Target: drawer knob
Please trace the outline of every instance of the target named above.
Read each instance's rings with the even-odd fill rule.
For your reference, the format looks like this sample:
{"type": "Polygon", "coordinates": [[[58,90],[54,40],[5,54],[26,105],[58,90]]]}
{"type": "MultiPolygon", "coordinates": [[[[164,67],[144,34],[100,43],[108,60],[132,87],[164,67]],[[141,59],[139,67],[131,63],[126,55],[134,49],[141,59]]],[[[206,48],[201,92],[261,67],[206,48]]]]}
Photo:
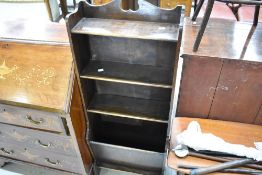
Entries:
{"type": "Polygon", "coordinates": [[[37,140],[37,143],[41,146],[45,148],[47,148],[52,147],[50,146],[52,145],[49,141],[48,144],[45,144],[43,143],[39,140],[37,140]]]}
{"type": "Polygon", "coordinates": [[[26,115],[26,119],[30,121],[32,123],[36,125],[40,125],[39,124],[43,123],[43,119],[41,117],[41,119],[37,121],[37,120],[32,119],[31,115],[26,115]]]}
{"type": "Polygon", "coordinates": [[[47,163],[52,165],[55,166],[60,164],[60,161],[57,160],[56,162],[51,161],[49,158],[45,158],[45,160],[47,163]]]}
{"type": "Polygon", "coordinates": [[[7,151],[5,148],[1,148],[0,150],[4,153],[8,155],[11,155],[15,152],[13,150],[7,151]]]}

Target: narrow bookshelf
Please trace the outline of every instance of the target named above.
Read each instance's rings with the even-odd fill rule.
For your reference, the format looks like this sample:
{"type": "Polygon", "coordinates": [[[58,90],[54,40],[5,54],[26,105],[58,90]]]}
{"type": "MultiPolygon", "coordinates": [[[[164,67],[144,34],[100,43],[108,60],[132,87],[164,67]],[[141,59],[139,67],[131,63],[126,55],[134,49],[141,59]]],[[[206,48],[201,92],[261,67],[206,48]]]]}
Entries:
{"type": "Polygon", "coordinates": [[[98,167],[117,167],[134,172],[139,172],[143,174],[161,174],[166,148],[166,141],[170,118],[171,95],[174,87],[173,82],[173,76],[176,68],[179,43],[181,33],[179,28],[181,12],[181,7],[179,6],[171,10],[167,10],[161,9],[145,1],[139,0],[139,9],[136,11],[124,10],[120,9],[121,0],[115,0],[103,6],[95,6],[80,1],[78,11],[68,17],[67,23],[70,39],[76,65],[78,80],[81,85],[81,92],[86,109],[89,128],[89,132],[87,140],[94,154],[94,158],[98,167]]]}

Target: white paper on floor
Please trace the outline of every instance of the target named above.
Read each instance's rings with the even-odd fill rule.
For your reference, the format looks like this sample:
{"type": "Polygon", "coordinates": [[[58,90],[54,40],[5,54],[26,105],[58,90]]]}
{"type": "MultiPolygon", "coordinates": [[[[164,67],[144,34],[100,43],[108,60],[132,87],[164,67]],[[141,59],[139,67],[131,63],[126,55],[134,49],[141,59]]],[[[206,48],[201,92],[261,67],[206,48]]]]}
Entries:
{"type": "Polygon", "coordinates": [[[239,144],[233,144],[226,142],[221,138],[216,136],[211,133],[202,133],[201,128],[199,123],[195,121],[191,121],[193,122],[190,122],[186,130],[185,130],[181,133],[177,135],[176,140],[177,140],[177,144],[180,144],[185,145],[197,151],[201,150],[205,150],[222,152],[244,157],[251,158],[258,161],[262,161],[262,142],[256,142],[254,143],[256,147],[247,147],[243,145],[239,144]]]}

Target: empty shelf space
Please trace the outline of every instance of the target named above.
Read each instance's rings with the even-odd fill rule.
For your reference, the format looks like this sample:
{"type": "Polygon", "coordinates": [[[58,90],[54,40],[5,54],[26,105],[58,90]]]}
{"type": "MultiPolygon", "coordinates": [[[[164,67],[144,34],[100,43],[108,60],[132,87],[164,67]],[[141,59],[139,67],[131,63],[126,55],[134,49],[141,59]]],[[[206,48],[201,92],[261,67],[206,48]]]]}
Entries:
{"type": "Polygon", "coordinates": [[[90,136],[90,140],[99,142],[132,148],[140,149],[149,151],[164,152],[165,150],[165,144],[166,140],[167,128],[168,127],[166,123],[154,122],[139,120],[135,120],[127,118],[122,118],[97,114],[93,114],[89,113],[90,118],[90,123],[92,123],[90,130],[92,134],[90,136]]]}
{"type": "Polygon", "coordinates": [[[128,38],[135,38],[140,39],[155,40],[170,41],[174,42],[178,41],[179,28],[178,24],[165,23],[149,22],[140,21],[120,20],[110,19],[88,18],[82,18],[71,31],[72,33],[81,34],[85,34],[105,36],[119,37],[128,38]]]}
{"type": "Polygon", "coordinates": [[[144,99],[127,97],[114,95],[99,94],[95,94],[87,110],[88,112],[101,114],[129,118],[151,121],[166,123],[168,122],[170,104],[168,101],[148,100],[144,99]]]}
{"type": "Polygon", "coordinates": [[[94,79],[99,80],[110,81],[115,82],[132,84],[150,86],[166,88],[172,88],[172,70],[158,67],[142,65],[115,62],[105,61],[101,61],[91,60],[88,65],[82,72],[80,76],[82,78],[94,79]]]}

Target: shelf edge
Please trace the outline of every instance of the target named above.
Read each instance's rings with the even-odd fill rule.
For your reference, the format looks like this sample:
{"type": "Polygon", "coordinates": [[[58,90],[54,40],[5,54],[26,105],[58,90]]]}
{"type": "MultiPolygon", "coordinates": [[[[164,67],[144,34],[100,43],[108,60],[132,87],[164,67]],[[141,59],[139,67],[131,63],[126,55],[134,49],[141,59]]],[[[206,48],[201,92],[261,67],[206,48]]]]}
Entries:
{"type": "Polygon", "coordinates": [[[138,85],[149,86],[154,87],[165,88],[172,89],[172,85],[161,84],[151,83],[142,82],[138,81],[126,80],[114,78],[100,77],[94,76],[84,75],[80,75],[81,78],[88,79],[97,80],[106,81],[120,83],[131,84],[138,85]]]}
{"type": "Polygon", "coordinates": [[[146,117],[142,116],[138,116],[127,114],[126,114],[115,112],[104,111],[92,109],[87,109],[87,112],[106,115],[116,116],[126,118],[128,118],[142,120],[155,122],[164,123],[168,123],[168,120],[163,120],[151,118],[146,117]]]}

